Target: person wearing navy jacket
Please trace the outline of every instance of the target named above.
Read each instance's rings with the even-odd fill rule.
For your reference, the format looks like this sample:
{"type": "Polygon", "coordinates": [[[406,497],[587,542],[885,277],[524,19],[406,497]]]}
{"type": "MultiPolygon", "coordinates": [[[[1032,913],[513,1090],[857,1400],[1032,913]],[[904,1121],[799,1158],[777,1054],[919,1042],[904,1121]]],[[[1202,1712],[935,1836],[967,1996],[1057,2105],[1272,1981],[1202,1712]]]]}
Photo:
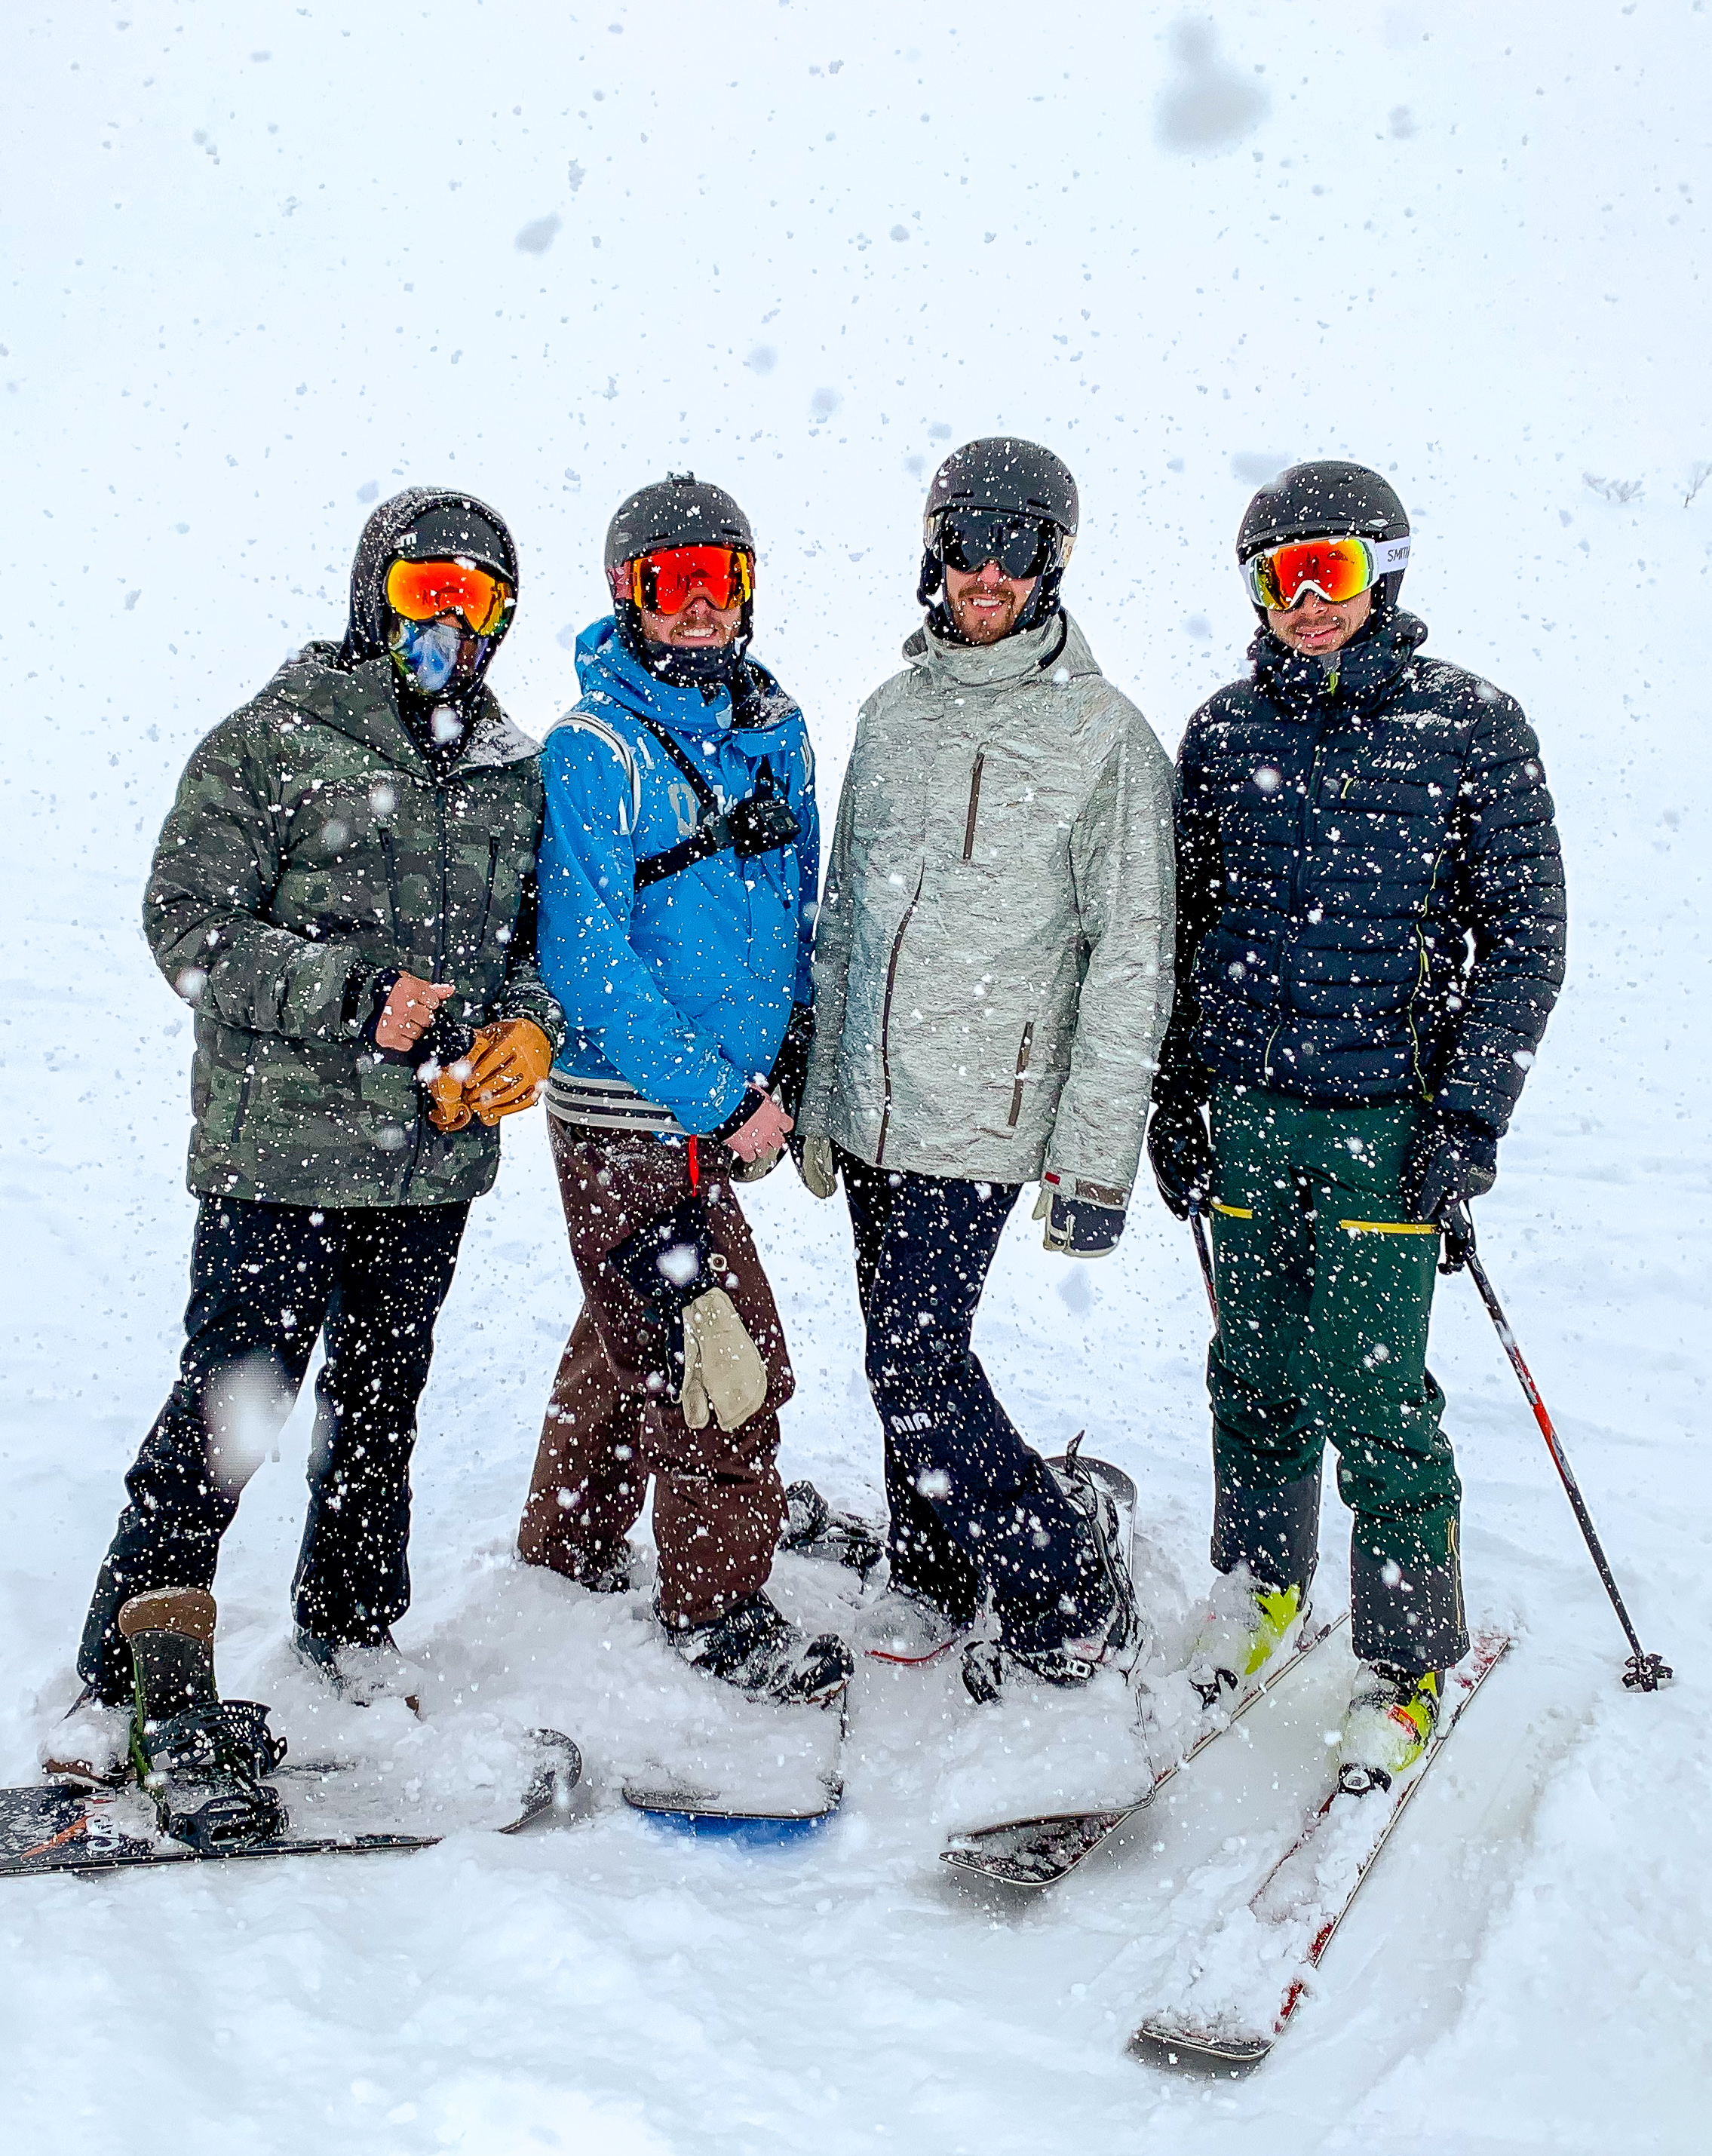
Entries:
{"type": "Polygon", "coordinates": [[[786,1512],[777,1466],[778,1412],[794,1389],[779,1312],[733,1187],[769,1171],[793,1127],[812,1033],[811,951],[820,862],[813,756],[801,711],[750,655],[755,547],[748,517],[726,491],[677,474],[631,495],[611,521],[604,552],[614,609],[578,639],[578,704],[550,731],[541,759],[547,810],[538,865],[540,967],[568,1023],[548,1086],[549,1128],[573,1254],[585,1296],[551,1394],[518,1539],[521,1556],[596,1591],[622,1592],[632,1584],[631,1527],[654,1476],[658,1617],[683,1659],[755,1697],[814,1702],[835,1695],[852,1666],[835,1635],[806,1638],[764,1593],[786,1512]]]}

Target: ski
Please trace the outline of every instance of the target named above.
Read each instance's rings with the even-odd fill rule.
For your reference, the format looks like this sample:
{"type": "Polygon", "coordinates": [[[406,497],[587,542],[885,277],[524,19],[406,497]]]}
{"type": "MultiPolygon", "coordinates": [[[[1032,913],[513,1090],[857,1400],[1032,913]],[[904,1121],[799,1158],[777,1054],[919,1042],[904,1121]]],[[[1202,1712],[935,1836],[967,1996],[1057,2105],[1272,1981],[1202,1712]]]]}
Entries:
{"type": "MultiPolygon", "coordinates": [[[[269,1815],[278,1821],[278,1830],[200,1846],[161,1831],[155,1804],[136,1787],[116,1788],[79,1779],[56,1779],[33,1786],[0,1789],[0,1877],[69,1871],[80,1875],[160,1864],[304,1856],[351,1855],[432,1847],[442,1836],[390,1830],[363,1831],[335,1826],[318,1832],[317,1815],[329,1804],[337,1813],[341,1778],[353,1772],[341,1763],[278,1768],[263,1784],[278,1802],[269,1815]]],[[[515,1814],[497,1830],[516,1835],[551,1813],[567,1811],[583,1770],[580,1753],[573,1741],[557,1731],[532,1731],[537,1756],[515,1814]]]]}
{"type": "Polygon", "coordinates": [[[820,1828],[837,1813],[842,1800],[843,1783],[835,1777],[822,1778],[818,1793],[806,1793],[797,1799],[770,1804],[729,1794],[678,1784],[656,1786],[634,1782],[624,1784],[624,1801],[632,1809],[681,1831],[702,1837],[731,1839],[750,1844],[789,1840],[820,1828]]]}
{"type": "Polygon", "coordinates": [[[1125,1804],[1085,1811],[1037,1816],[971,1829],[953,1837],[939,1854],[942,1863],[1008,1886],[1036,1889],[1057,1883],[1088,1858],[1129,1820],[1148,1807],[1172,1780],[1224,1735],[1348,1621],[1343,1612],[1306,1635],[1222,1721],[1202,1732],[1180,1758],[1160,1770],[1143,1794],[1125,1804]]]}
{"type": "Polygon", "coordinates": [[[1449,1707],[1415,1768],[1386,1790],[1357,1795],[1332,1789],[1251,1897],[1242,1917],[1278,1932],[1299,1931],[1300,1952],[1288,1958],[1283,1986],[1258,2012],[1250,2005],[1210,2011],[1189,2006],[1162,2011],[1142,2022],[1130,2039],[1130,2051],[1150,2063],[1237,2071],[1263,2061],[1289,2025],[1318,1969],[1373,1866],[1480,1687],[1514,1644],[1509,1635],[1492,1630],[1478,1635],[1470,1655],[1445,1681],[1449,1707]]]}

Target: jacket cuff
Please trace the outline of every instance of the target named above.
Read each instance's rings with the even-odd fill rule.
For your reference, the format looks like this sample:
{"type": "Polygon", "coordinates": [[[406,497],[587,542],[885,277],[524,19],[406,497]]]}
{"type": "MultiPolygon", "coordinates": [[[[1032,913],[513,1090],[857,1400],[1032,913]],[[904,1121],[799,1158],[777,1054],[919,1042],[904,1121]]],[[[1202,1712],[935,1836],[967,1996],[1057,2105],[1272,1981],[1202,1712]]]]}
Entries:
{"type": "Polygon", "coordinates": [[[1048,1167],[1043,1170],[1041,1179],[1044,1189],[1060,1197],[1122,1211],[1128,1208],[1130,1188],[1075,1175],[1072,1173],[1048,1167]]]}

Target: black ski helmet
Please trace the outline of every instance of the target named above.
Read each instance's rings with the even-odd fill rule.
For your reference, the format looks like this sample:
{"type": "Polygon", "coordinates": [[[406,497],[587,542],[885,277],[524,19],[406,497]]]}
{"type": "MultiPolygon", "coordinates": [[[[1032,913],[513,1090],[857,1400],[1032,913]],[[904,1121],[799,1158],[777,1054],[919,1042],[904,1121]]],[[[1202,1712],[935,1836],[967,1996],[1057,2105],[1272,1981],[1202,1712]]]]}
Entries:
{"type": "Polygon", "coordinates": [[[708,652],[676,652],[663,661],[657,655],[664,647],[650,644],[643,634],[640,618],[620,572],[636,557],[661,548],[695,545],[723,545],[755,555],[755,540],[747,515],[729,492],[690,473],[669,475],[638,490],[622,504],[609,524],[604,548],[604,562],[620,637],[628,649],[664,680],[712,689],[731,680],[747,651],[753,635],[753,597],[744,602],[738,634],[729,644],[708,652]]]}
{"type": "Polygon", "coordinates": [[[748,519],[733,497],[722,488],[687,474],[669,474],[665,480],[644,485],[625,501],[612,518],[605,537],[604,563],[609,574],[640,555],[663,547],[702,544],[724,545],[755,553],[755,542],[748,519]]]}
{"type": "Polygon", "coordinates": [[[349,621],[340,656],[342,664],[352,667],[387,651],[386,577],[393,563],[398,559],[467,559],[506,579],[515,595],[517,588],[517,557],[510,530],[496,512],[472,495],[447,489],[414,486],[378,505],[368,519],[358,541],[351,577],[349,621]]]}
{"type": "MultiPolygon", "coordinates": [[[[1327,459],[1299,464],[1283,471],[1253,495],[1242,521],[1236,546],[1239,564],[1245,566],[1257,554],[1292,540],[1352,534],[1372,542],[1383,557],[1384,543],[1406,541],[1411,532],[1407,515],[1396,490],[1376,471],[1346,460],[1327,459]]],[[[1379,579],[1385,608],[1396,608],[1406,563],[1406,551],[1403,565],[1379,579]]]]}
{"type": "Polygon", "coordinates": [[[1065,463],[1044,446],[1017,437],[979,438],[962,446],[943,462],[931,484],[923,516],[923,550],[917,599],[924,606],[931,605],[943,583],[943,521],[947,511],[982,509],[1051,524],[1058,534],[1050,561],[1016,625],[1018,629],[1056,612],[1060,586],[1072,550],[1079,521],[1079,499],[1076,482],[1065,463]]]}

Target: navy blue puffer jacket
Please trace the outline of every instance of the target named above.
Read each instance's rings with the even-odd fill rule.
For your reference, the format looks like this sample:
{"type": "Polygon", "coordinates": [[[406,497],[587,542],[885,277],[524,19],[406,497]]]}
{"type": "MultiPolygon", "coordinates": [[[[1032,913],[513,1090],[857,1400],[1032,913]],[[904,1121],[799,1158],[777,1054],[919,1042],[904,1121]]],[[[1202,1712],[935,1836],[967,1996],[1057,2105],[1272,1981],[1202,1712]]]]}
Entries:
{"type": "Polygon", "coordinates": [[[1416,655],[1427,630],[1413,615],[1390,612],[1337,655],[1337,670],[1292,651],[1263,629],[1251,648],[1254,678],[1222,688],[1190,720],[1178,765],[1179,1003],[1164,1051],[1161,1093],[1180,1100],[1205,1097],[1207,1072],[1327,1106],[1416,1098],[1502,1135],[1563,979],[1566,909],[1560,846],[1536,738],[1515,701],[1459,667],[1416,655]]]}

